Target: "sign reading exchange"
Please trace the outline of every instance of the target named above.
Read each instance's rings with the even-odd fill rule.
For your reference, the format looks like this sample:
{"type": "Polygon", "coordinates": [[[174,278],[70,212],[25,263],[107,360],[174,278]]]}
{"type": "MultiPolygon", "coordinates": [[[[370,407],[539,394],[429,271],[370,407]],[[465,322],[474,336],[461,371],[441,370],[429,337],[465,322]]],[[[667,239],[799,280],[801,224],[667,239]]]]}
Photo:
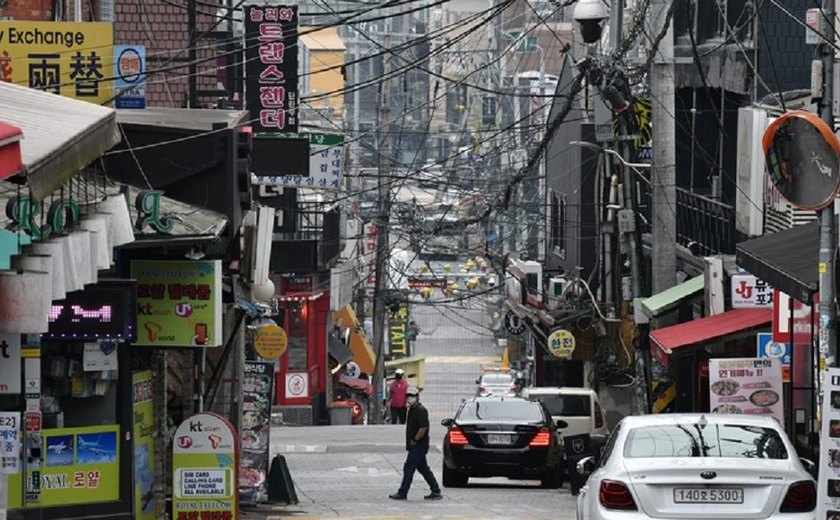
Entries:
{"type": "Polygon", "coordinates": [[[96,22],[84,23],[28,21],[0,21],[0,80],[98,104],[106,104],[112,99],[114,70],[112,23],[96,22]]]}

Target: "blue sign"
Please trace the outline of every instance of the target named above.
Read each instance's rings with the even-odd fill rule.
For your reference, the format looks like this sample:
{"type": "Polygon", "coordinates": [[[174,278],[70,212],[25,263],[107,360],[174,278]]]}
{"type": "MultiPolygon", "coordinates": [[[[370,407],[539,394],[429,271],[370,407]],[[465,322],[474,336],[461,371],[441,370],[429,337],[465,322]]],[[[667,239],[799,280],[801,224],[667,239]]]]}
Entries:
{"type": "Polygon", "coordinates": [[[791,364],[791,357],[792,351],[790,343],[782,343],[774,342],[772,338],[772,333],[757,333],[757,353],[759,358],[779,358],[783,366],[791,364]]]}
{"type": "Polygon", "coordinates": [[[146,62],[145,45],[114,45],[114,52],[115,87],[117,96],[115,100],[115,107],[119,109],[144,109],[146,105],[145,95],[146,91],[146,75],[147,69],[146,62]]]}

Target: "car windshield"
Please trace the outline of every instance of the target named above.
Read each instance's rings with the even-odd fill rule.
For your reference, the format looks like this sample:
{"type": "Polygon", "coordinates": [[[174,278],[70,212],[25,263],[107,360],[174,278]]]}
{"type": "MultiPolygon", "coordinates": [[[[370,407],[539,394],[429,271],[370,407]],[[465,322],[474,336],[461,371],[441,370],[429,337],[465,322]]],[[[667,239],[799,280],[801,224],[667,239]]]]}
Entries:
{"type": "Polygon", "coordinates": [[[512,378],[509,374],[503,373],[494,373],[490,374],[484,374],[481,379],[483,384],[496,385],[506,385],[512,383],[512,378]]]}
{"type": "Polygon", "coordinates": [[[508,401],[480,400],[465,403],[458,416],[458,420],[473,421],[477,420],[488,421],[496,421],[500,420],[509,421],[537,422],[544,420],[539,406],[534,403],[526,401],[508,401]]]}
{"type": "Polygon", "coordinates": [[[709,457],[787,459],[788,453],[785,444],[777,431],[771,428],[731,424],[716,424],[682,423],[638,427],[630,430],[624,448],[624,457],[629,458],[683,457],[709,457]]]}
{"type": "Polygon", "coordinates": [[[591,416],[590,396],[586,395],[555,395],[530,395],[529,399],[533,401],[541,401],[546,407],[552,416],[591,416]]]}

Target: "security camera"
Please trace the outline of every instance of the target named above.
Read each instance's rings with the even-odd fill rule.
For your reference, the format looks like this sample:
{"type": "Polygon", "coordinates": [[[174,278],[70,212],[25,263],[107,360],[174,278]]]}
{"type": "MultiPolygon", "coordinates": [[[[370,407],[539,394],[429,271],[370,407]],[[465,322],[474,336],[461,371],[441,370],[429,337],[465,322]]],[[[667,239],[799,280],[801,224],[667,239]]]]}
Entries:
{"type": "Polygon", "coordinates": [[[600,40],[602,28],[601,24],[609,15],[606,5],[600,0],[578,0],[574,10],[573,17],[581,25],[581,34],[585,43],[589,44],[594,43],[600,40]]]}

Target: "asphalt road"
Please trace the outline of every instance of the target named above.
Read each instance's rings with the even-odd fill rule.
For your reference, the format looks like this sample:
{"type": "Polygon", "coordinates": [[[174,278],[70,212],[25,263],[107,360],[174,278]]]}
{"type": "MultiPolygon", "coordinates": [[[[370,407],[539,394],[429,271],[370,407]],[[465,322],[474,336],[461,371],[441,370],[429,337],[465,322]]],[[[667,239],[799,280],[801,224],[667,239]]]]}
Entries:
{"type": "MultiPolygon", "coordinates": [[[[272,434],[272,454],[284,454],[301,503],[255,513],[244,513],[242,519],[275,518],[319,519],[324,518],[361,519],[546,519],[561,520],[574,518],[574,499],[566,487],[556,490],[539,489],[537,481],[511,481],[502,478],[472,479],[466,489],[443,488],[444,501],[423,501],[429,489],[420,475],[416,475],[407,501],[392,501],[387,496],[397,490],[401,479],[404,459],[404,427],[399,425],[361,425],[356,426],[274,427],[272,434]]],[[[414,316],[422,331],[416,346],[416,354],[426,356],[426,383],[420,399],[430,410],[432,443],[428,461],[440,482],[441,444],[444,432],[439,420],[454,415],[462,399],[475,393],[475,379],[483,367],[499,363],[501,351],[487,328],[488,322],[483,301],[474,300],[464,305],[414,307],[414,316]]]]}

